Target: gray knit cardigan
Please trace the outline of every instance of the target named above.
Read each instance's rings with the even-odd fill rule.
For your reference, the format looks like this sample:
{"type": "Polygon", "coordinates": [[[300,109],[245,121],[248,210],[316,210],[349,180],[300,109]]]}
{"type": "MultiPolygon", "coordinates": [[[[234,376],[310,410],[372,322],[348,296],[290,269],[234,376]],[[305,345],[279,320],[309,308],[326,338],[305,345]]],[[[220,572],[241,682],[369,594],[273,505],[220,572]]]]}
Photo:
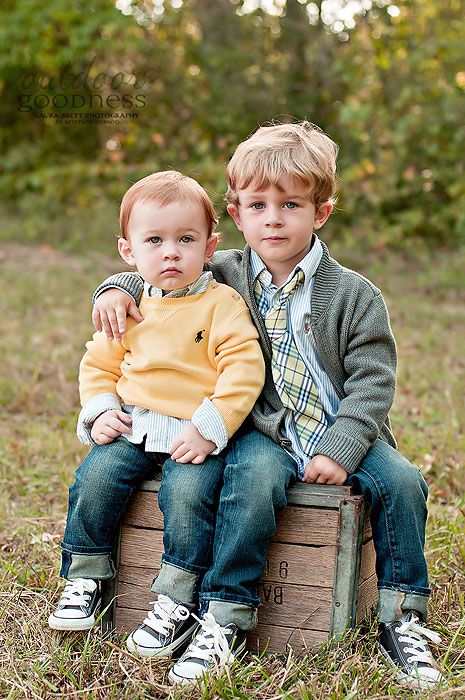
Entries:
{"type": "MultiPolygon", "coordinates": [[[[392,434],[388,414],[395,394],[397,356],[395,342],[391,329],[387,310],[380,291],[369,281],[359,274],[342,266],[330,256],[327,246],[323,243],[323,256],[317,269],[311,298],[310,323],[317,353],[341,401],[334,424],[328,428],[317,447],[317,453],[326,455],[340,464],[350,473],[354,472],[370,447],[378,436],[395,448],[397,444],[392,434]]],[[[267,368],[265,386],[252,411],[251,417],[257,429],[268,435],[285,448],[291,445],[282,432],[285,410],[275,388],[271,371],[271,345],[254,297],[249,260],[250,249],[247,245],[243,251],[235,250],[218,251],[214,255],[211,268],[216,280],[234,287],[245,299],[258,330],[267,368]]],[[[120,287],[130,294],[138,304],[143,290],[143,280],[137,273],[126,272],[114,275],[103,282],[94,293],[93,300],[109,287],[120,287]]]]}

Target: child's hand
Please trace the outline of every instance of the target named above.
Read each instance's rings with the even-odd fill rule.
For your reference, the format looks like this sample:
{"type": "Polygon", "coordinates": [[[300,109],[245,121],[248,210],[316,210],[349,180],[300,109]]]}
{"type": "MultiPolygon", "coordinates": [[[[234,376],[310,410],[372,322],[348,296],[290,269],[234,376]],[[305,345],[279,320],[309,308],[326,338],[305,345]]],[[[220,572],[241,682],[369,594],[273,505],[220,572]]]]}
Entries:
{"type": "Polygon", "coordinates": [[[102,413],[94,422],[91,431],[91,436],[95,443],[99,445],[104,445],[112,442],[115,438],[124,433],[129,434],[131,433],[130,425],[132,421],[131,417],[122,411],[113,409],[102,413]]]}
{"type": "Polygon", "coordinates": [[[216,445],[212,442],[203,438],[195,426],[191,424],[182,431],[170,446],[169,451],[173,460],[184,464],[190,462],[196,464],[204,462],[205,458],[215,449],[216,445]]]}
{"type": "Polygon", "coordinates": [[[316,454],[305,469],[302,481],[309,483],[340,485],[344,484],[348,476],[347,471],[335,461],[324,455],[316,454]]]}
{"type": "Polygon", "coordinates": [[[112,288],[102,293],[96,300],[92,313],[92,319],[94,326],[97,331],[104,331],[110,340],[121,340],[122,335],[125,331],[126,323],[126,316],[130,315],[138,322],[142,321],[143,317],[137,306],[129,295],[116,288],[112,288]]]}

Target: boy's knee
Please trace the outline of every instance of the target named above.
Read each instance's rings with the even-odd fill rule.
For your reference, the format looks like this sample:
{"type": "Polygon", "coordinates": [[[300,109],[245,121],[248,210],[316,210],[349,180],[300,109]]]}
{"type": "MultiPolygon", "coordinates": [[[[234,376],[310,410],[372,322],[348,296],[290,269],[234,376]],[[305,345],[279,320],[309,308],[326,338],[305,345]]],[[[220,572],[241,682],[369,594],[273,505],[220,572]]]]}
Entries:
{"type": "Polygon", "coordinates": [[[162,510],[174,509],[178,510],[182,508],[188,511],[193,507],[200,503],[213,501],[221,482],[219,473],[209,469],[206,463],[198,465],[190,464],[179,464],[169,458],[164,465],[162,482],[159,493],[159,502],[162,510]]]}
{"type": "Polygon", "coordinates": [[[249,505],[250,511],[266,511],[270,509],[279,510],[283,509],[287,504],[286,491],[289,482],[289,478],[286,472],[278,468],[273,470],[269,464],[261,464],[257,460],[252,469],[250,464],[242,464],[228,465],[225,471],[225,484],[238,501],[242,500],[249,505]]]}
{"type": "Polygon", "coordinates": [[[421,493],[426,500],[428,493],[428,488],[424,478],[418,468],[411,464],[407,459],[400,455],[401,459],[396,460],[392,465],[391,475],[392,487],[404,491],[407,496],[417,493],[421,493]]]}

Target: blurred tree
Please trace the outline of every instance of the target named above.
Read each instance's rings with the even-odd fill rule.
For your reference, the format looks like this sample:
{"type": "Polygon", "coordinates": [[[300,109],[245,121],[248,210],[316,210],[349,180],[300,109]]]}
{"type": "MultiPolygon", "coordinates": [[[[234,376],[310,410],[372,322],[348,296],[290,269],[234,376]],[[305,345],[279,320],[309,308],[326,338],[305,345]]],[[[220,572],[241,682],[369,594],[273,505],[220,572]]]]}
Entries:
{"type": "Polygon", "coordinates": [[[340,53],[334,68],[346,81],[348,97],[340,112],[341,133],[345,133],[343,144],[343,176],[352,194],[345,204],[353,224],[357,223],[365,229],[376,227],[381,244],[400,242],[411,236],[442,243],[465,243],[465,170],[463,156],[465,145],[465,76],[463,59],[465,2],[453,0],[445,5],[429,0],[420,2],[406,1],[374,10],[366,15],[340,53]]]}
{"type": "Polygon", "coordinates": [[[361,3],[294,0],[272,4],[259,0],[164,0],[78,0],[71,6],[61,0],[5,0],[0,8],[0,96],[0,142],[4,155],[0,164],[0,197],[29,228],[30,237],[46,233],[46,226],[57,216],[93,211],[115,203],[127,184],[157,168],[178,167],[200,178],[219,197],[224,188],[224,166],[236,144],[261,123],[274,119],[308,118],[326,129],[341,145],[342,189],[337,229],[354,228],[383,245],[415,237],[453,244],[465,240],[464,114],[465,68],[463,64],[465,0],[452,0],[446,5],[429,0],[400,0],[395,5],[382,0],[361,3]],[[74,94],[86,104],[77,111],[116,114],[131,111],[135,116],[68,125],[40,117],[55,100],[62,106],[48,111],[67,112],[74,94]],[[142,103],[132,110],[121,106],[134,103],[138,94],[142,103]]]}

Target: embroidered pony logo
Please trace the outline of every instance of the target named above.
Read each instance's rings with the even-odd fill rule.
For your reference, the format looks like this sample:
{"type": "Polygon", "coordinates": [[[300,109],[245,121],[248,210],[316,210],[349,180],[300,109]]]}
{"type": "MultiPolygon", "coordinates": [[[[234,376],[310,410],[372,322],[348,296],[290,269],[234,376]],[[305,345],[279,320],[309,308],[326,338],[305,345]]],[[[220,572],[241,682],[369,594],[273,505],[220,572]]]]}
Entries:
{"type": "Polygon", "coordinates": [[[200,331],[199,330],[195,338],[195,342],[198,343],[199,343],[204,339],[202,334],[205,333],[205,329],[204,329],[200,331]]]}

